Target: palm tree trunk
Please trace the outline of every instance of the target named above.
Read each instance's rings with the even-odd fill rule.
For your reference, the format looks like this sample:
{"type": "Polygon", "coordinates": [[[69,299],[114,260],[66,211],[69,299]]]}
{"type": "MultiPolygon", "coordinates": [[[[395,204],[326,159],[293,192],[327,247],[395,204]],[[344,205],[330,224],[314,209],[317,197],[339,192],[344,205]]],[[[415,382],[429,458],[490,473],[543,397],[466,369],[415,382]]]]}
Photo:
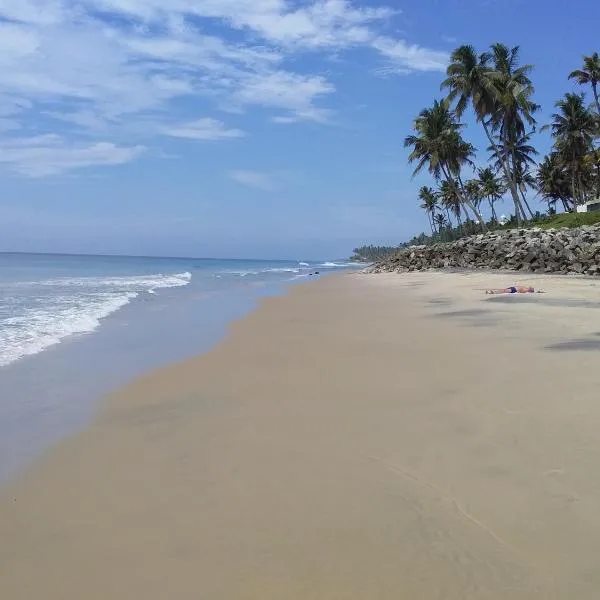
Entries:
{"type": "Polygon", "coordinates": [[[524,192],[522,191],[524,190],[520,190],[521,196],[524,204],[529,212],[531,219],[534,219],[534,214],[528,203],[524,192]]]}
{"type": "Polygon", "coordinates": [[[571,168],[571,190],[573,202],[573,207],[575,211],[578,203],[578,198],[576,180],[575,160],[572,161],[571,168]]]}
{"type": "Polygon", "coordinates": [[[578,168],[577,176],[579,195],[580,204],[585,204],[586,198],[585,192],[583,186],[581,178],[581,172],[578,168]]]}
{"type": "Polygon", "coordinates": [[[490,206],[491,211],[493,220],[496,222],[497,222],[497,216],[495,211],[494,200],[493,201],[491,197],[488,197],[488,201],[490,206]]]}
{"type": "Polygon", "coordinates": [[[447,214],[448,223],[450,227],[452,226],[452,222],[450,212],[448,207],[446,206],[445,205],[446,216],[447,214]]]}
{"type": "Polygon", "coordinates": [[[595,100],[597,110],[600,116],[600,101],[597,88],[597,84],[593,82],[592,87],[593,93],[595,100]]]}
{"type": "Polygon", "coordinates": [[[515,208],[515,214],[517,221],[517,226],[520,227],[520,216],[519,209],[520,203],[515,182],[514,182],[510,172],[509,166],[500,152],[495,141],[491,135],[487,123],[483,119],[481,121],[487,137],[496,155],[499,159],[507,181],[508,182],[515,208]]]}
{"type": "Polygon", "coordinates": [[[434,223],[433,219],[433,215],[431,212],[427,211],[428,217],[429,222],[432,234],[433,235],[435,235],[434,223]]]}

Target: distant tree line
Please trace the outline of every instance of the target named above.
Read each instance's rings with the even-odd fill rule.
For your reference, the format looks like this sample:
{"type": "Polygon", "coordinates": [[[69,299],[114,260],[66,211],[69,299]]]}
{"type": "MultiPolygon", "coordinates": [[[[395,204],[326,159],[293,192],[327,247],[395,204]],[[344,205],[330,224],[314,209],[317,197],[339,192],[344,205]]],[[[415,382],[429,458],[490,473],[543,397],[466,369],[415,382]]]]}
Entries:
{"type": "Polygon", "coordinates": [[[391,253],[398,249],[401,246],[384,246],[366,245],[354,249],[350,260],[361,262],[376,262],[383,259],[391,253]]]}

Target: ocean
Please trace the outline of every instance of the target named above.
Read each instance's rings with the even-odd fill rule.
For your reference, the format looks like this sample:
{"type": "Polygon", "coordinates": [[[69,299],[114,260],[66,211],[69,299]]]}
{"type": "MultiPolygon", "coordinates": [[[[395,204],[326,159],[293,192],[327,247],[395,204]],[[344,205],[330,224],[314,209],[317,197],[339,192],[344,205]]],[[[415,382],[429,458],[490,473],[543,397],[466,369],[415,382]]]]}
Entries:
{"type": "Polygon", "coordinates": [[[17,254],[0,254],[0,482],[13,474],[50,444],[83,426],[96,410],[98,398],[151,369],[195,355],[208,349],[223,336],[229,323],[247,313],[262,296],[280,293],[287,285],[358,266],[344,261],[282,261],[17,254]]]}

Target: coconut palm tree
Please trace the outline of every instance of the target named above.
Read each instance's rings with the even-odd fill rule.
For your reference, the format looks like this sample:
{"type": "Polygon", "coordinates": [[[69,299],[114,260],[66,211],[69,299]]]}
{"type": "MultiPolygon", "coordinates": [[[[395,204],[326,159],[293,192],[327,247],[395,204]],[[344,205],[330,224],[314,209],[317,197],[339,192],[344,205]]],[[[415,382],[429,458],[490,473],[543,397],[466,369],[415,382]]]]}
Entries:
{"type": "Polygon", "coordinates": [[[465,193],[469,198],[475,207],[479,208],[484,196],[483,196],[481,187],[477,179],[471,179],[464,183],[464,189],[465,193]]]}
{"type": "Polygon", "coordinates": [[[571,194],[570,178],[558,153],[554,153],[545,156],[543,161],[539,164],[535,178],[538,192],[550,206],[555,206],[559,200],[562,204],[565,212],[570,212],[572,199],[571,194]]]}
{"type": "Polygon", "coordinates": [[[600,57],[597,51],[592,54],[593,55],[583,57],[583,69],[575,70],[569,74],[569,79],[575,79],[578,84],[583,85],[590,84],[593,92],[597,112],[600,116],[600,101],[598,93],[598,85],[600,82],[600,57]]]}
{"type": "Polygon", "coordinates": [[[523,203],[528,212],[531,219],[535,216],[527,200],[526,192],[531,188],[535,189],[535,178],[526,164],[518,164],[515,174],[515,181],[523,203]]]}
{"type": "MultiPolygon", "coordinates": [[[[518,48],[509,51],[505,46],[498,44],[492,48],[493,53],[477,54],[473,46],[464,45],[456,49],[451,56],[451,61],[447,69],[447,77],[440,87],[449,89],[448,99],[452,102],[456,101],[456,113],[459,118],[471,103],[476,119],[481,123],[492,148],[496,146],[497,142],[493,135],[494,129],[500,128],[502,133],[508,133],[508,116],[506,129],[502,125],[505,119],[502,115],[514,113],[514,109],[508,110],[506,104],[511,102],[511,94],[518,97],[520,102],[524,104],[523,100],[517,92],[516,83],[509,85],[511,76],[524,85],[529,66],[516,68],[518,48]],[[490,65],[493,55],[495,59],[495,69],[490,65]]],[[[515,210],[518,220],[520,203],[518,192],[512,176],[510,162],[500,152],[496,152],[515,205],[515,210]]],[[[533,90],[529,81],[529,86],[524,87],[522,94],[526,96],[531,95],[533,90]]]]}
{"type": "Polygon", "coordinates": [[[551,129],[557,151],[559,155],[568,167],[571,181],[571,195],[577,205],[585,202],[585,193],[583,184],[584,172],[584,158],[593,151],[593,141],[598,132],[598,118],[585,106],[583,94],[568,93],[560,100],[556,104],[558,111],[552,115],[551,129]]]}
{"type": "Polygon", "coordinates": [[[539,153],[529,142],[532,134],[524,134],[518,136],[514,139],[510,138],[505,142],[499,142],[495,148],[491,146],[487,149],[492,153],[492,158],[496,159],[495,166],[496,170],[500,170],[501,161],[497,153],[504,156],[512,164],[513,172],[513,177],[522,201],[528,212],[530,217],[533,218],[533,213],[527,201],[525,194],[527,188],[533,181],[533,177],[529,172],[529,167],[536,164],[534,157],[539,153]]]}
{"type": "Polygon", "coordinates": [[[519,52],[519,46],[509,48],[503,44],[497,43],[492,45],[492,59],[497,76],[495,80],[496,96],[496,109],[492,117],[492,127],[498,137],[499,145],[504,146],[506,159],[510,164],[509,174],[511,178],[509,184],[512,192],[517,192],[515,206],[517,220],[519,220],[519,211],[523,217],[525,213],[518,194],[517,185],[515,179],[516,173],[519,166],[512,152],[507,152],[508,148],[514,148],[518,139],[526,135],[525,129],[527,125],[534,128],[536,123],[533,115],[539,107],[531,98],[534,92],[534,88],[529,76],[533,68],[531,65],[518,66],[519,52]]]}
{"type": "MultiPolygon", "coordinates": [[[[413,127],[414,133],[407,136],[404,142],[404,146],[412,149],[408,159],[410,163],[417,163],[413,173],[414,176],[427,166],[428,171],[438,180],[442,179],[448,182],[460,181],[460,173],[465,164],[472,164],[471,158],[474,154],[474,147],[463,139],[460,132],[463,126],[456,119],[454,114],[449,107],[449,100],[435,100],[432,107],[422,110],[414,121],[413,127]]],[[[476,208],[471,204],[467,198],[463,197],[462,201],[466,202],[483,228],[485,228],[485,222],[476,208]]]]}
{"type": "Polygon", "coordinates": [[[493,220],[497,222],[497,216],[495,210],[495,203],[502,198],[506,188],[496,176],[493,170],[490,167],[478,170],[478,178],[482,196],[487,199],[491,210],[493,220]]]}
{"type": "Polygon", "coordinates": [[[434,221],[435,213],[438,206],[438,200],[437,193],[430,187],[426,186],[422,186],[419,191],[419,198],[421,201],[420,207],[425,210],[431,228],[432,234],[435,234],[434,221]]]}
{"type": "Polygon", "coordinates": [[[461,211],[463,208],[463,202],[458,182],[453,179],[441,181],[439,192],[439,197],[442,204],[448,213],[449,213],[448,218],[450,221],[450,214],[456,218],[459,229],[462,229],[462,222],[461,211]]]}
{"type": "Polygon", "coordinates": [[[437,213],[434,217],[434,222],[437,226],[440,237],[443,237],[443,233],[445,228],[448,226],[448,222],[444,214],[440,213],[437,213]]]}

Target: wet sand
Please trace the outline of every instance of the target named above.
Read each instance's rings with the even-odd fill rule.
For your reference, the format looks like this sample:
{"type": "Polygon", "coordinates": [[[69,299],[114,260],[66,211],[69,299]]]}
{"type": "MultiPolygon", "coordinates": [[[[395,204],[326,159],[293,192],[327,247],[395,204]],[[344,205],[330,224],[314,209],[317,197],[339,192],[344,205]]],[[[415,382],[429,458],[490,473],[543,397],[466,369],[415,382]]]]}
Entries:
{"type": "Polygon", "coordinates": [[[14,482],[0,489],[0,597],[15,600],[114,600],[182,598],[233,600],[340,599],[596,599],[600,593],[600,374],[600,282],[556,277],[477,274],[341,275],[297,287],[284,297],[266,299],[258,310],[233,326],[227,339],[206,355],[151,373],[107,399],[92,426],[60,444],[14,482]],[[549,293],[524,297],[486,297],[481,289],[531,282],[549,293]]]}

